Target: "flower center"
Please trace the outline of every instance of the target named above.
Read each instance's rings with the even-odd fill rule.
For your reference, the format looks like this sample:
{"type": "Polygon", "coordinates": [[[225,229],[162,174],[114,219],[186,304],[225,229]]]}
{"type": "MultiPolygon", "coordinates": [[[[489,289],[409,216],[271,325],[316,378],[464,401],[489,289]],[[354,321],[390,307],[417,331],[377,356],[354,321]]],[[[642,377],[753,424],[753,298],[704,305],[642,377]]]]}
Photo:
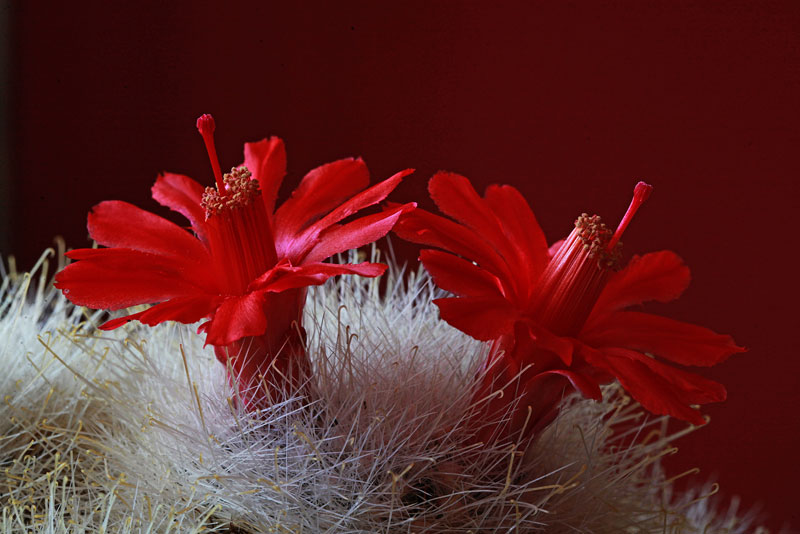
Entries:
{"type": "Polygon", "coordinates": [[[244,294],[249,283],[277,264],[277,258],[269,216],[262,200],[258,181],[252,178],[250,171],[244,166],[232,168],[230,172],[222,176],[215,148],[213,136],[215,125],[212,116],[205,114],[198,119],[197,127],[203,138],[215,176],[216,187],[207,187],[202,197],[201,206],[205,208],[208,244],[216,264],[221,287],[227,294],[239,295],[244,294]]]}
{"type": "Polygon", "coordinates": [[[599,269],[618,269],[621,257],[622,243],[612,244],[613,234],[598,215],[589,216],[584,212],[575,222],[575,233],[588,258],[595,260],[599,269]]]}
{"type": "Polygon", "coordinates": [[[246,167],[232,168],[230,173],[225,174],[223,178],[223,190],[207,187],[202,197],[201,206],[206,210],[206,220],[223,212],[245,207],[255,199],[260,197],[258,182],[251,179],[251,173],[246,167]]]}
{"type": "Polygon", "coordinates": [[[556,335],[575,336],[579,333],[601,293],[612,271],[619,268],[622,244],[619,240],[638,209],[650,194],[652,187],[640,181],[635,188],[633,200],[615,232],[610,230],[597,215],[589,216],[584,213],[576,220],[574,229],[550,261],[541,276],[529,308],[531,317],[556,335]]]}

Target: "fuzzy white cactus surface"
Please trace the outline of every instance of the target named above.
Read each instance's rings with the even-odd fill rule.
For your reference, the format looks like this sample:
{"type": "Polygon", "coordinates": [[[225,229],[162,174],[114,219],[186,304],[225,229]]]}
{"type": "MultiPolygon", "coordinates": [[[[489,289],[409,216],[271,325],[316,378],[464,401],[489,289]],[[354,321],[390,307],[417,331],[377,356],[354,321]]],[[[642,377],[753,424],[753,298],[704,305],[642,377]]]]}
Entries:
{"type": "Polygon", "coordinates": [[[225,377],[225,371],[191,326],[167,324],[151,329],[132,324],[108,333],[95,330],[101,314],[71,306],[49,283],[45,256],[32,274],[4,274],[0,296],[0,486],[0,532],[82,533],[87,532],[459,533],[530,532],[575,533],[752,532],[751,517],[738,513],[735,501],[721,511],[714,506],[715,485],[677,496],[659,464],[680,434],[667,435],[667,419],[650,417],[613,385],[605,390],[605,401],[598,403],[570,397],[557,420],[523,453],[513,446],[489,448],[465,445],[463,422],[470,409],[472,382],[487,348],[441,321],[431,300],[437,295],[427,275],[391,268],[382,281],[349,277],[310,290],[304,319],[314,371],[315,402],[307,406],[300,398],[279,404],[260,414],[245,413],[225,377]]]}

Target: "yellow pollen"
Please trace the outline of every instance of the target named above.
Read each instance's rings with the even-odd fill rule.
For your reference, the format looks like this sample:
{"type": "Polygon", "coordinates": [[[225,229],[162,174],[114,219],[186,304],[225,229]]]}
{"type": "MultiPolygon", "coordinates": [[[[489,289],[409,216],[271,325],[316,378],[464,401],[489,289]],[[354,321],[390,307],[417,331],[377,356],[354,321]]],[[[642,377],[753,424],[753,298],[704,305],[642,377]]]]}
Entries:
{"type": "Polygon", "coordinates": [[[227,211],[243,207],[249,204],[253,198],[257,197],[260,193],[258,181],[251,179],[251,173],[245,166],[232,168],[230,172],[224,175],[223,180],[225,191],[221,192],[213,187],[207,187],[202,197],[201,206],[206,210],[206,220],[212,216],[227,211]]]}
{"type": "Polygon", "coordinates": [[[608,228],[597,215],[589,216],[584,212],[575,222],[575,226],[578,231],[578,236],[583,243],[583,248],[588,251],[589,257],[597,259],[597,264],[599,269],[617,269],[620,267],[622,243],[618,241],[609,251],[608,246],[613,236],[613,231],[608,228]]]}

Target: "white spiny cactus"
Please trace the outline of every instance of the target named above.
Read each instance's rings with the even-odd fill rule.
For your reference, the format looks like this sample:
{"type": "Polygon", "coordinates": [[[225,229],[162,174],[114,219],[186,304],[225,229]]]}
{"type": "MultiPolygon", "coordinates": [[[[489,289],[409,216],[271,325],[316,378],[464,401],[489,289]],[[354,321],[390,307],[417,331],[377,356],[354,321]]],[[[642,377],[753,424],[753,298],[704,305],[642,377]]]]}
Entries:
{"type": "Polygon", "coordinates": [[[45,258],[32,274],[4,275],[0,300],[0,496],[0,532],[298,532],[309,533],[652,532],[751,532],[751,517],[738,515],[736,506],[718,513],[706,496],[717,488],[676,496],[659,462],[682,432],[667,436],[666,419],[649,416],[612,385],[600,404],[570,396],[558,419],[523,453],[512,447],[481,448],[465,445],[463,422],[468,411],[475,371],[487,349],[441,321],[431,301],[436,292],[426,275],[392,267],[382,280],[347,277],[310,290],[305,315],[309,354],[314,364],[313,403],[293,398],[257,415],[245,413],[225,378],[225,372],[191,326],[170,324],[145,329],[132,324],[109,333],[95,330],[101,315],[72,307],[49,284],[45,258]]]}

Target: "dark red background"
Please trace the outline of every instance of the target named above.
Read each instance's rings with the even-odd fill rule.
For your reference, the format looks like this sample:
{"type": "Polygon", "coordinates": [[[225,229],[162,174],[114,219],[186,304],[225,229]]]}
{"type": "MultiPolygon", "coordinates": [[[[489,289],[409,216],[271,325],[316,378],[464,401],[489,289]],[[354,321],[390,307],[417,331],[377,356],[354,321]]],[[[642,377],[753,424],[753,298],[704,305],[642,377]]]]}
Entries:
{"type": "MultiPolygon", "coordinates": [[[[346,155],[363,155],[377,180],[410,165],[419,170],[394,196],[395,200],[425,199],[424,183],[435,170],[448,169],[470,176],[479,189],[494,181],[514,184],[528,197],[550,239],[562,237],[580,211],[598,212],[615,222],[626,208],[634,182],[646,178],[656,190],[625,237],[627,252],[675,249],[693,269],[694,283],[679,302],[650,309],[732,334],[751,350],[706,373],[728,385],[729,401],[708,408],[712,424],[684,440],[673,470],[701,466],[696,483],[716,474],[726,495],[741,494],[747,506],[763,503],[772,527],[797,523],[800,434],[798,404],[797,231],[800,62],[798,27],[800,12],[797,2],[633,2],[476,3],[468,2],[405,2],[402,8],[373,2],[251,3],[244,8],[193,2],[18,2],[11,4],[12,56],[13,251],[27,267],[58,233],[72,246],[86,246],[85,215],[93,203],[116,197],[155,210],[148,190],[159,170],[187,173],[209,184],[213,181],[193,119],[205,111],[216,115],[218,145],[223,167],[241,162],[241,143],[275,133],[287,140],[291,186],[309,168],[346,155]]],[[[399,247],[405,257],[415,256],[412,247],[399,247]]]]}

